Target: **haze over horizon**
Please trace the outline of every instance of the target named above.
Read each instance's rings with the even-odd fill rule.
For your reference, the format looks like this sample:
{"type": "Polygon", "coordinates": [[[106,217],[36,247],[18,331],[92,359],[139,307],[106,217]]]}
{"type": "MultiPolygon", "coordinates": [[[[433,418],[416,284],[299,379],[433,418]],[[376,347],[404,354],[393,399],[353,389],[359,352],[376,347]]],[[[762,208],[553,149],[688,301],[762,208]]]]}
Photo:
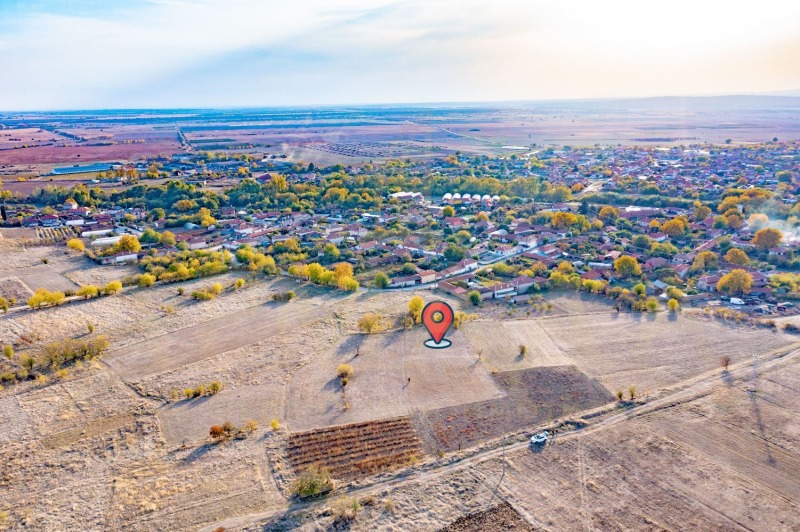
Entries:
{"type": "Polygon", "coordinates": [[[0,110],[301,106],[438,102],[486,102],[768,93],[796,92],[800,85],[800,4],[777,0],[765,0],[756,11],[745,1],[716,5],[681,0],[666,4],[618,0],[602,3],[500,0],[489,5],[478,0],[425,2],[420,0],[337,1],[299,0],[291,5],[253,0],[114,0],[32,1],[0,0],[0,69],[5,75],[0,91],[0,110]]]}

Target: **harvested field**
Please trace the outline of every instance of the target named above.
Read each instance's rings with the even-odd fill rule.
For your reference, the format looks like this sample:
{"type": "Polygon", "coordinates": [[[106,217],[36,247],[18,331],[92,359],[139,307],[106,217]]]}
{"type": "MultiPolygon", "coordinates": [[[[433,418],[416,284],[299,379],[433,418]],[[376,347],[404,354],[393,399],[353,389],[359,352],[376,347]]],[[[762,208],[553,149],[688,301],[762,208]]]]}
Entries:
{"type": "Polygon", "coordinates": [[[543,330],[560,350],[588,375],[596,378],[611,390],[626,390],[633,384],[640,392],[653,391],[718,367],[720,355],[729,355],[734,363],[750,358],[755,353],[764,354],[793,345],[797,339],[786,334],[679,316],[671,316],[665,313],[654,315],[617,313],[608,315],[568,316],[541,319],[540,323],[543,330]]]}
{"type": "Polygon", "coordinates": [[[28,286],[23,283],[18,277],[7,277],[5,278],[0,278],[0,297],[3,297],[10,301],[10,300],[15,299],[20,304],[27,300],[33,293],[28,286]]]}
{"type": "Polygon", "coordinates": [[[420,444],[409,417],[402,417],[393,419],[346,425],[293,434],[289,436],[287,451],[290,463],[298,473],[311,466],[328,467],[334,478],[349,479],[384,471],[410,464],[420,455],[420,444]]]}
{"type": "Polygon", "coordinates": [[[438,451],[456,451],[501,436],[505,433],[511,433],[607,403],[614,399],[611,393],[595,380],[588,377],[573,366],[559,366],[498,373],[493,376],[506,395],[502,398],[417,413],[413,418],[426,445],[426,450],[432,454],[438,451]]]}
{"type": "Polygon", "coordinates": [[[257,421],[259,426],[266,427],[272,419],[279,418],[283,408],[283,387],[274,383],[254,386],[246,386],[231,390],[223,390],[216,395],[172,403],[160,408],[158,414],[162,432],[169,445],[175,445],[185,442],[193,442],[207,439],[210,425],[218,425],[228,420],[238,427],[244,426],[251,418],[257,421]]]}
{"type": "Polygon", "coordinates": [[[327,316],[327,312],[313,305],[298,302],[287,304],[271,303],[250,308],[125,347],[110,354],[105,361],[126,380],[135,381],[151,375],[179,368],[234,349],[270,338],[327,316]]]}
{"type": "Polygon", "coordinates": [[[502,503],[488,510],[483,511],[460,518],[454,522],[440,530],[440,532],[487,532],[512,531],[528,531],[532,532],[536,529],[528,523],[506,502],[502,503]]]}
{"type": "Polygon", "coordinates": [[[293,375],[288,385],[286,421],[290,430],[305,430],[333,425],[408,415],[413,411],[434,409],[501,397],[502,393],[485,367],[477,362],[475,354],[461,331],[454,331],[449,337],[454,343],[449,349],[433,350],[423,345],[429,334],[420,327],[411,330],[372,335],[353,335],[331,352],[317,358],[316,362],[305,366],[293,375]],[[344,390],[336,376],[336,366],[343,362],[353,365],[354,373],[344,390]]]}
{"type": "Polygon", "coordinates": [[[476,354],[480,353],[483,363],[493,371],[509,371],[534,367],[568,365],[574,363],[572,359],[565,355],[544,330],[539,320],[517,320],[511,321],[481,320],[474,322],[469,322],[462,327],[476,354]],[[527,346],[527,356],[520,356],[520,345],[527,346]]]}

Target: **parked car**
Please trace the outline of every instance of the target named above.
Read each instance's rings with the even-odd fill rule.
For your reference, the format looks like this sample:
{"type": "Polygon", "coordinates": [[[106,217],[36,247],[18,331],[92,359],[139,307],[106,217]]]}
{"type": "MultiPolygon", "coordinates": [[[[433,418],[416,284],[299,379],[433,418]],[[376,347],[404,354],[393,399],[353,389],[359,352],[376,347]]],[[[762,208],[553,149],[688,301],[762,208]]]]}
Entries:
{"type": "Polygon", "coordinates": [[[744,305],[745,303],[745,301],[740,298],[731,297],[730,302],[733,305],[744,305]]]}
{"type": "Polygon", "coordinates": [[[549,439],[549,435],[548,431],[543,431],[532,435],[529,442],[533,445],[537,445],[545,443],[549,439]]]}

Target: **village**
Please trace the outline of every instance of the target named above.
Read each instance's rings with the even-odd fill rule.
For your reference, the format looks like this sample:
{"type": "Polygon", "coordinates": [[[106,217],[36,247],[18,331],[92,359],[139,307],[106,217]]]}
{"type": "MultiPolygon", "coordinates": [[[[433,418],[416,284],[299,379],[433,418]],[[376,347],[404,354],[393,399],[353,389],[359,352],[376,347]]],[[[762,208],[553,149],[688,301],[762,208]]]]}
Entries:
{"type": "Polygon", "coordinates": [[[147,161],[133,167],[108,168],[120,179],[153,173],[174,176],[164,185],[147,185],[146,179],[121,194],[118,206],[109,194],[79,183],[73,190],[48,189],[44,196],[65,198],[59,208],[34,206],[43,194],[11,198],[4,208],[5,225],[34,229],[40,237],[81,240],[91,257],[105,266],[188,251],[236,251],[246,246],[275,255],[275,245],[294,251],[275,258],[285,270],[293,264],[348,262],[361,285],[376,289],[434,288],[476,304],[493,301],[514,306],[528,304],[541,290],[570,288],[608,295],[637,310],[645,310],[645,296],[662,304],[674,299],[679,305],[726,305],[761,316],[792,313],[800,277],[797,234],[798,144],[773,142],[758,146],[667,148],[548,148],[500,158],[453,156],[436,161],[319,169],[297,163],[253,177],[246,158],[230,160],[231,175],[209,174],[207,153],[190,160],[184,155],[165,162],[147,161]],[[198,170],[227,185],[220,194],[176,179],[198,170]],[[163,208],[138,199],[134,193],[148,194],[153,186],[178,199],[163,208]],[[261,210],[243,197],[289,197],[274,210],[261,210]],[[734,271],[742,272],[743,285],[720,282],[734,271]],[[388,190],[369,184],[369,178],[396,182],[388,190]],[[125,234],[137,238],[136,247],[117,246],[125,234]],[[314,188],[318,192],[313,201],[299,199],[314,188]],[[630,288],[643,303],[630,302],[630,288]]]}

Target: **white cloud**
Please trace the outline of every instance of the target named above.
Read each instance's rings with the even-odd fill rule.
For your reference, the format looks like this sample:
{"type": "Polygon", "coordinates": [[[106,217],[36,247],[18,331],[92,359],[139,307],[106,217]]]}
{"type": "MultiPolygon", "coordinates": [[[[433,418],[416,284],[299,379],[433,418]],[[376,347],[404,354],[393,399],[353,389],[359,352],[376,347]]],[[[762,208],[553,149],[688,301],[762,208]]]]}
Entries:
{"type": "Polygon", "coordinates": [[[800,86],[796,48],[800,3],[764,0],[755,8],[750,2],[703,2],[679,0],[669,2],[546,0],[294,0],[290,2],[256,0],[156,0],[104,13],[76,16],[38,12],[3,23],[7,30],[0,38],[0,108],[41,108],[159,105],[169,106],[451,100],[618,96],[792,89],[800,86]]]}

